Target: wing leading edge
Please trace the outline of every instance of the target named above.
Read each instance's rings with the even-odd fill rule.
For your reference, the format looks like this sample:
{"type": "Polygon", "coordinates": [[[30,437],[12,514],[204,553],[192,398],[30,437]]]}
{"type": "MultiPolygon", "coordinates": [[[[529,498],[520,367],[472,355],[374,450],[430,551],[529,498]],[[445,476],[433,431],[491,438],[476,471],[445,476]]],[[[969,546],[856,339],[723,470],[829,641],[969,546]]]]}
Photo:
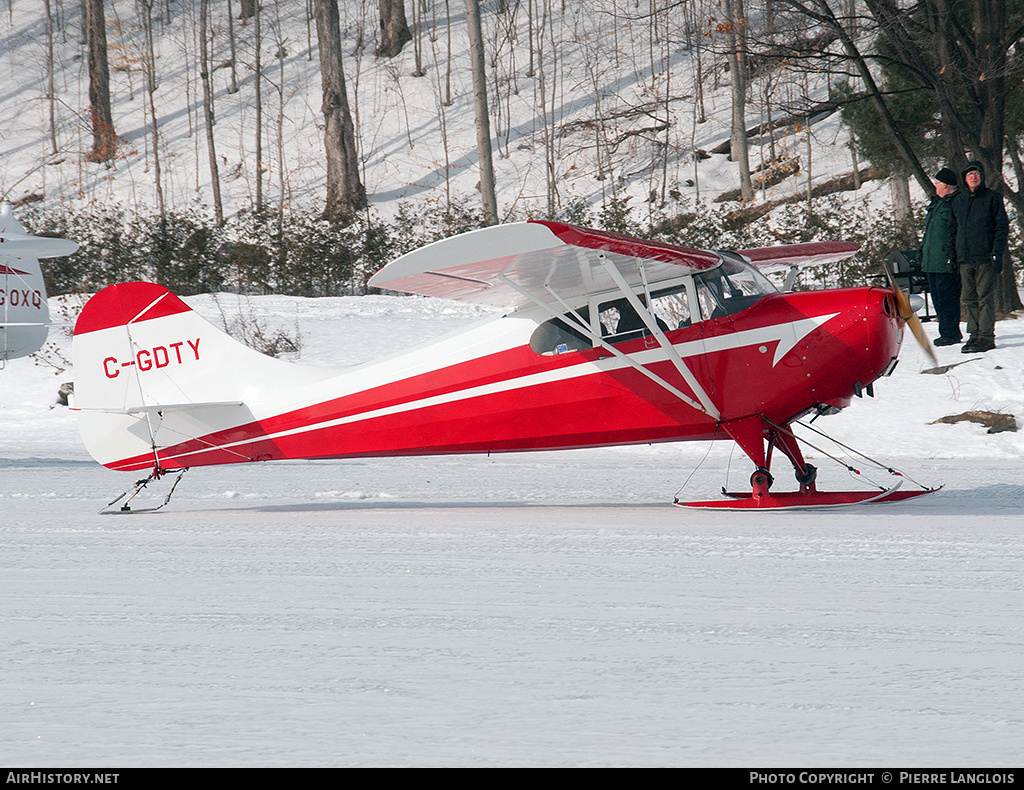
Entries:
{"type": "Polygon", "coordinates": [[[371,286],[516,310],[540,299],[554,304],[554,292],[565,301],[617,287],[605,264],[610,263],[632,288],[643,281],[637,264],[642,262],[647,282],[655,282],[711,268],[720,263],[719,255],[550,221],[528,221],[484,228],[430,244],[407,254],[386,265],[368,281],[371,286]]]}
{"type": "MultiPolygon", "coordinates": [[[[654,283],[709,269],[722,263],[717,252],[703,251],[550,221],[528,221],[478,229],[433,243],[402,256],[382,268],[369,281],[370,286],[428,296],[440,297],[514,310],[542,301],[553,305],[559,299],[569,302],[590,294],[613,290],[619,285],[609,270],[609,264],[632,289],[644,282],[654,283]]],[[[736,251],[758,268],[767,270],[818,265],[848,258],[860,248],[857,244],[842,242],[817,242],[736,251]]]]}
{"type": "Polygon", "coordinates": [[[839,261],[851,257],[861,248],[859,244],[847,242],[812,242],[800,244],[740,250],[735,251],[746,258],[755,266],[763,270],[780,269],[794,266],[803,267],[820,265],[839,261]]]}

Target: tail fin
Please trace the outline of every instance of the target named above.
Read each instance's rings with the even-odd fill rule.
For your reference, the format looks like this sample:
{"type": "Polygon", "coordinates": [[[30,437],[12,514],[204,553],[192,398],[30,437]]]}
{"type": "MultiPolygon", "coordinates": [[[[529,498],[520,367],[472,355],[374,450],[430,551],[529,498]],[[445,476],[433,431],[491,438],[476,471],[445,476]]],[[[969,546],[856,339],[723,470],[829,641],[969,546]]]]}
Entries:
{"type": "Polygon", "coordinates": [[[49,316],[45,286],[39,259],[73,254],[78,246],[74,241],[31,236],[15,218],[10,203],[4,201],[0,206],[0,361],[27,356],[39,350],[47,339],[49,316]]]}
{"type": "Polygon", "coordinates": [[[84,307],[75,326],[72,352],[75,376],[74,408],[79,410],[79,423],[84,442],[95,459],[110,468],[129,470],[155,468],[164,470],[205,463],[225,463],[258,460],[241,448],[190,461],[180,448],[200,446],[214,449],[209,437],[254,424],[261,405],[291,387],[323,378],[326,372],[272,359],[238,342],[206,321],[164,287],[151,283],[137,282],[110,286],[92,297],[84,307]]]}

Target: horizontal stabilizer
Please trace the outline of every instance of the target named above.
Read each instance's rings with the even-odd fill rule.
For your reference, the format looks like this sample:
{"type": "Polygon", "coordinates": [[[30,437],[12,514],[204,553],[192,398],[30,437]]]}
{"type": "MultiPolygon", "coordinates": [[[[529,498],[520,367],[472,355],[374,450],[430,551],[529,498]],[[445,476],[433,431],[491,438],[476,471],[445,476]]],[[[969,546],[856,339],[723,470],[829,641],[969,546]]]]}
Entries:
{"type": "Polygon", "coordinates": [[[43,259],[70,255],[77,251],[79,245],[73,241],[64,239],[28,236],[16,237],[6,235],[0,237],[0,259],[20,258],[43,259]]]}

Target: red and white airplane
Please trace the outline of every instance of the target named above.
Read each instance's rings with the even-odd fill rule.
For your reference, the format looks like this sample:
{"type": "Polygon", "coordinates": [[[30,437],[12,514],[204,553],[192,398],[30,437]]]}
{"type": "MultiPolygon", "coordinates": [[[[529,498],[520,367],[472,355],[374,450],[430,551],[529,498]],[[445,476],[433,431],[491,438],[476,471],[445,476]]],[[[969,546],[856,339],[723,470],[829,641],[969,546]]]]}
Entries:
{"type": "Polygon", "coordinates": [[[760,270],[835,261],[852,256],[857,244],[817,243],[730,252],[700,251],[542,220],[479,229],[426,246],[389,263],[370,280],[371,286],[504,308],[505,313],[451,336],[346,370],[307,367],[269,358],[237,342],[195,314],[185,303],[160,285],[135,282],[108,287],[86,303],[74,331],[75,401],[84,442],[95,459],[112,470],[153,472],[148,480],[189,467],[282,459],[403,456],[548,450],[731,437],[755,464],[751,491],[693,507],[819,507],[870,501],[894,501],[928,492],[891,489],[822,493],[789,425],[802,416],[844,407],[895,366],[904,327],[894,290],[872,287],[781,294],[760,270]],[[798,491],[773,493],[770,469],[775,448],[788,458],[797,476],[798,491]]]}
{"type": "Polygon", "coordinates": [[[69,240],[34,236],[28,233],[15,217],[10,203],[3,200],[0,204],[0,362],[33,354],[43,346],[48,335],[49,313],[45,286],[39,259],[69,255],[78,249],[77,243],[69,240]]]}

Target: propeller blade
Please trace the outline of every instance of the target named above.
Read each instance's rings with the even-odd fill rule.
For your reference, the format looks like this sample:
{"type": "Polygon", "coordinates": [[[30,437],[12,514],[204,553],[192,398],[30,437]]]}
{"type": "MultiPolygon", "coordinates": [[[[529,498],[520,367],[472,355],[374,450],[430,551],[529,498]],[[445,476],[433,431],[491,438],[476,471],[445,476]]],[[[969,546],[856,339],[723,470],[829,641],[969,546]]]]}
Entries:
{"type": "Polygon", "coordinates": [[[894,293],[896,303],[899,314],[909,328],[919,344],[936,366],[938,362],[934,349],[925,334],[919,318],[911,308],[909,297],[899,286],[891,269],[888,261],[884,261],[884,268],[887,278],[894,293]]]}
{"type": "Polygon", "coordinates": [[[909,317],[904,319],[917,340],[919,344],[925,351],[934,364],[938,365],[937,357],[929,340],[925,334],[920,320],[915,313],[911,313],[909,317]]]}

